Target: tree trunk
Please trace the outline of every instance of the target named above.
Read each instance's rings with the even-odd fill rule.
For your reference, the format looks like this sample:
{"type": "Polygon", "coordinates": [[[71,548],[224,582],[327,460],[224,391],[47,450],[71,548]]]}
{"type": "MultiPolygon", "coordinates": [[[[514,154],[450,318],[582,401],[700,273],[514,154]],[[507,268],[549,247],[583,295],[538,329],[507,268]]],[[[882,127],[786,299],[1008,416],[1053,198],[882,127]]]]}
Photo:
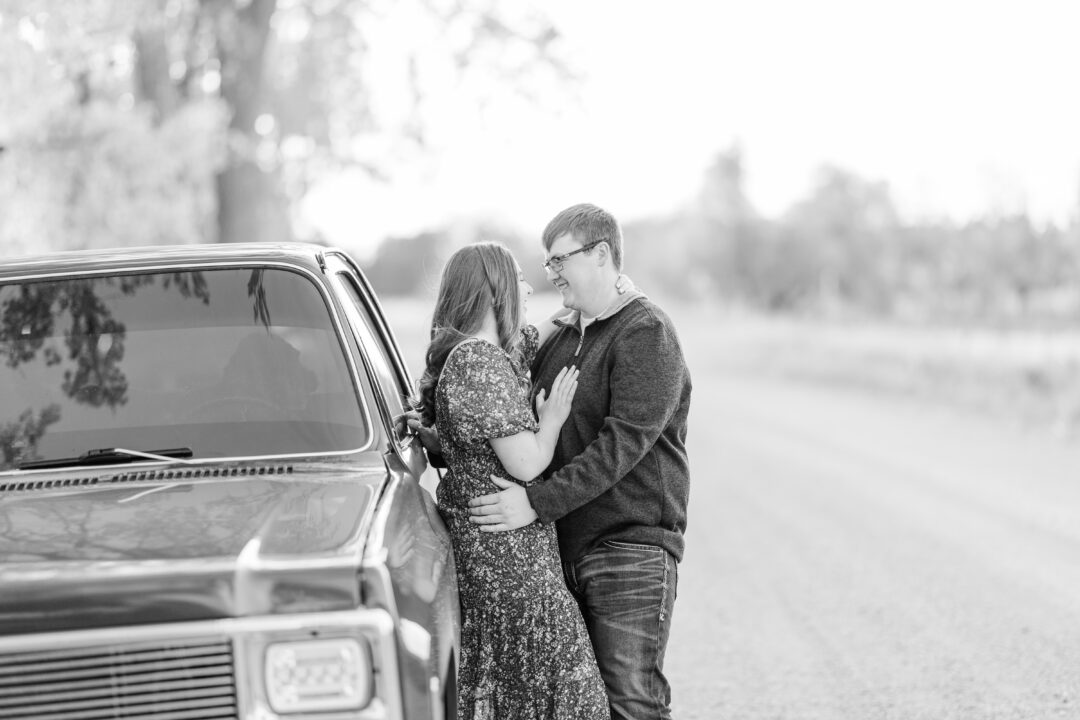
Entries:
{"type": "Polygon", "coordinates": [[[257,159],[260,142],[270,142],[259,137],[255,130],[256,120],[264,110],[265,62],[271,22],[277,0],[252,0],[238,9],[230,0],[203,0],[215,10],[215,22],[221,77],[221,94],[231,111],[227,165],[218,178],[218,242],[268,241],[279,242],[291,240],[292,236],[286,198],[281,186],[280,169],[275,161],[259,163],[257,159]]]}
{"type": "Polygon", "coordinates": [[[159,123],[173,113],[179,104],[179,93],[170,74],[170,60],[167,49],[165,31],[160,17],[148,14],[147,18],[140,22],[134,33],[134,44],[136,53],[135,84],[139,101],[149,102],[154,107],[155,119],[159,123]]]}

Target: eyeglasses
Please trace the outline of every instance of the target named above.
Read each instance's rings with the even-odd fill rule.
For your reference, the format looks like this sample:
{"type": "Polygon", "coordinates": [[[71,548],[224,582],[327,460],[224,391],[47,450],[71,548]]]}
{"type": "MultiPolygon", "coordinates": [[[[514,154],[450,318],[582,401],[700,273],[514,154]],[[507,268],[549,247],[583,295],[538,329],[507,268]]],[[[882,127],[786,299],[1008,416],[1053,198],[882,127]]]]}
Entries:
{"type": "Polygon", "coordinates": [[[554,272],[561,272],[564,262],[569,258],[574,255],[588,251],[603,241],[597,241],[584,246],[576,250],[559,255],[554,256],[545,261],[542,265],[545,270],[550,270],[554,272]]]}

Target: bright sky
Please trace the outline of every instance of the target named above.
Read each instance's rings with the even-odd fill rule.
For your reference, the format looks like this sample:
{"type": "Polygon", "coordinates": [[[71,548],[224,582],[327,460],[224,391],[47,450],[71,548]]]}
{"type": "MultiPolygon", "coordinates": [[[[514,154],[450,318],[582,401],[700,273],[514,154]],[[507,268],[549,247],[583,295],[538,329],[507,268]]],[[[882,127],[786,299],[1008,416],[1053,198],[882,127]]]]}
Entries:
{"type": "MultiPolygon", "coordinates": [[[[441,150],[437,163],[402,174],[391,187],[370,187],[355,178],[336,180],[313,195],[307,209],[334,241],[355,247],[357,235],[412,232],[452,217],[477,214],[499,217],[537,235],[548,218],[567,205],[585,200],[605,206],[623,220],[675,209],[690,202],[713,155],[737,142],[742,146],[750,200],[765,214],[777,214],[807,193],[816,167],[831,162],[870,180],[886,180],[900,209],[911,217],[947,216],[960,220],[990,211],[1027,209],[1036,219],[1066,221],[1080,210],[1080,4],[1071,0],[903,0],[661,0],[545,0],[543,8],[561,30],[571,59],[584,75],[576,103],[566,97],[538,108],[508,100],[474,116],[451,94],[441,99],[448,122],[434,142],[441,150]],[[358,188],[369,201],[357,206],[358,188]]],[[[402,31],[416,33],[405,18],[402,31]]]]}

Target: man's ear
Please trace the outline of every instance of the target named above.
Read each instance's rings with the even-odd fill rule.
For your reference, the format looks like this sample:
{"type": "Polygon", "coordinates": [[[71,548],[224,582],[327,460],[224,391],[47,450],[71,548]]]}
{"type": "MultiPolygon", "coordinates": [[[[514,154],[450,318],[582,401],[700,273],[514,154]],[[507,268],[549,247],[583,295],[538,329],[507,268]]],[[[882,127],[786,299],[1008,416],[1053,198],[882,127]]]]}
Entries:
{"type": "Polygon", "coordinates": [[[605,241],[601,241],[595,248],[599,266],[603,266],[611,262],[611,252],[609,244],[605,241]]]}

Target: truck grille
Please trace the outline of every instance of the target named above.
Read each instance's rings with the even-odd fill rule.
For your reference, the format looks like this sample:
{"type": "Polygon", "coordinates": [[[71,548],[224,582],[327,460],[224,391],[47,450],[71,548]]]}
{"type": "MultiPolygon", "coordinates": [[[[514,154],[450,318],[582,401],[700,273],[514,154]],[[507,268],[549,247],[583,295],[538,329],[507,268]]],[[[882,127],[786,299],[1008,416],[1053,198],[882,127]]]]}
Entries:
{"type": "Polygon", "coordinates": [[[238,716],[231,643],[214,639],[133,644],[21,653],[0,656],[0,718],[24,720],[112,720],[116,719],[175,720],[235,720],[238,716]]]}

